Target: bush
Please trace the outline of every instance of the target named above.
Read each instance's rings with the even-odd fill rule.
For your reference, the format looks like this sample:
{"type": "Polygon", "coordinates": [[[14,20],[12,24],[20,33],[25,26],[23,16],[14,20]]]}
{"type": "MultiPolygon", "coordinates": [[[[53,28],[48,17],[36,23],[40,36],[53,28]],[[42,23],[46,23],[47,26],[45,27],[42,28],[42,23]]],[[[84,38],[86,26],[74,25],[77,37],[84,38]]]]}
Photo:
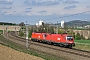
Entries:
{"type": "Polygon", "coordinates": [[[20,30],[19,35],[19,36],[23,37],[21,36],[24,36],[24,33],[20,30]]]}
{"type": "Polygon", "coordinates": [[[80,40],[81,38],[80,34],[78,32],[75,36],[76,41],[77,40],[80,40]]]}
{"type": "Polygon", "coordinates": [[[34,29],[30,29],[29,32],[28,37],[30,38],[32,34],[33,30],[34,29]]]}
{"type": "Polygon", "coordinates": [[[64,33],[64,30],[60,30],[59,29],[58,34],[60,34],[64,33]]]}

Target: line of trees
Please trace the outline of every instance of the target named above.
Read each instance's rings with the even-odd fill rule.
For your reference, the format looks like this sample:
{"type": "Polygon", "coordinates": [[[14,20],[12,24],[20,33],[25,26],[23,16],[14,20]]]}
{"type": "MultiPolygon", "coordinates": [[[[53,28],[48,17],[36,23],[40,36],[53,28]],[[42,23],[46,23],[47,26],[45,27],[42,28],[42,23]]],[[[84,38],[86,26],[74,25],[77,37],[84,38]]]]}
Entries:
{"type": "Polygon", "coordinates": [[[17,25],[13,23],[4,22],[0,22],[0,25],[4,25],[2,24],[7,25],[17,25]]]}
{"type": "MultiPolygon", "coordinates": [[[[32,32],[39,32],[52,33],[56,33],[55,29],[56,30],[57,29],[56,26],[55,26],[52,24],[44,24],[40,26],[32,25],[34,26],[28,26],[28,36],[30,39],[32,32]]],[[[73,31],[73,29],[69,30],[68,29],[66,26],[65,28],[61,30],[59,28],[58,30],[58,34],[61,34],[66,33],[72,35],[76,40],[80,40],[85,38],[84,37],[78,33],[76,35],[73,31]]],[[[19,25],[21,26],[21,29],[19,33],[20,36],[25,36],[26,28],[24,23],[20,23],[19,25]]]]}
{"type": "MultiPolygon", "coordinates": [[[[32,32],[41,32],[50,33],[54,33],[54,29],[53,25],[49,24],[44,24],[40,26],[32,25],[34,26],[28,26],[28,37],[31,37],[32,32]]],[[[25,36],[26,28],[24,23],[22,21],[19,25],[21,26],[20,33],[19,31],[19,36],[22,36],[20,37],[25,36]]]]}

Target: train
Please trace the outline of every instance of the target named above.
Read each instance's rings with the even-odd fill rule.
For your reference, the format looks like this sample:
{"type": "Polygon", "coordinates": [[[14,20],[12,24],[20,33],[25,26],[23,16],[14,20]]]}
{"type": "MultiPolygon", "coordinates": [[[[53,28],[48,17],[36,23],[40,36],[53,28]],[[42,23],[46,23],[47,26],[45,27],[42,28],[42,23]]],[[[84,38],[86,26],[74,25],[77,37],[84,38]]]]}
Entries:
{"type": "Polygon", "coordinates": [[[66,33],[60,34],[56,34],[52,33],[54,34],[50,33],[42,33],[36,32],[32,32],[31,39],[33,41],[37,41],[46,43],[51,44],[57,44],[59,46],[71,48],[74,46],[75,46],[74,39],[74,37],[66,33]]]}

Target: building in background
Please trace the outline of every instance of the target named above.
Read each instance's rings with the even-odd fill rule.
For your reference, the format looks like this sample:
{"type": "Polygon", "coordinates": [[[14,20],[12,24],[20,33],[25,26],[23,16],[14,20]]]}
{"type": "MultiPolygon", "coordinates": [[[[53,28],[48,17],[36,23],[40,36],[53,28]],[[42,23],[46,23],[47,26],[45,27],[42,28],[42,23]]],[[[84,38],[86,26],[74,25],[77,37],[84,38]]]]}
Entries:
{"type": "Polygon", "coordinates": [[[86,25],[85,27],[86,29],[90,29],[90,25],[86,25]]]}
{"type": "Polygon", "coordinates": [[[62,20],[61,23],[61,28],[64,28],[64,20],[62,20]]]}
{"type": "Polygon", "coordinates": [[[39,26],[38,22],[37,24],[36,22],[36,26],[39,26]]]}
{"type": "Polygon", "coordinates": [[[36,26],[40,26],[43,25],[43,21],[41,19],[37,24],[36,22],[36,26]]]}

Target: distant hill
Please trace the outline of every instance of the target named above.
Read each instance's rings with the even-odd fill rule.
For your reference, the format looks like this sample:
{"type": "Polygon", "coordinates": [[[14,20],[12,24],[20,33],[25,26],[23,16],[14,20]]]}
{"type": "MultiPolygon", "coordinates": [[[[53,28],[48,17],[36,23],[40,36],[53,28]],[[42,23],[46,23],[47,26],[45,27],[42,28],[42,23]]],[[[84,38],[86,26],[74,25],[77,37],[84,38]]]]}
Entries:
{"type": "Polygon", "coordinates": [[[90,25],[90,21],[86,21],[78,20],[74,20],[72,21],[71,21],[64,23],[68,26],[83,26],[90,25]]]}
{"type": "Polygon", "coordinates": [[[2,24],[7,25],[17,25],[13,23],[4,22],[0,22],[0,25],[4,25],[2,24]]]}

